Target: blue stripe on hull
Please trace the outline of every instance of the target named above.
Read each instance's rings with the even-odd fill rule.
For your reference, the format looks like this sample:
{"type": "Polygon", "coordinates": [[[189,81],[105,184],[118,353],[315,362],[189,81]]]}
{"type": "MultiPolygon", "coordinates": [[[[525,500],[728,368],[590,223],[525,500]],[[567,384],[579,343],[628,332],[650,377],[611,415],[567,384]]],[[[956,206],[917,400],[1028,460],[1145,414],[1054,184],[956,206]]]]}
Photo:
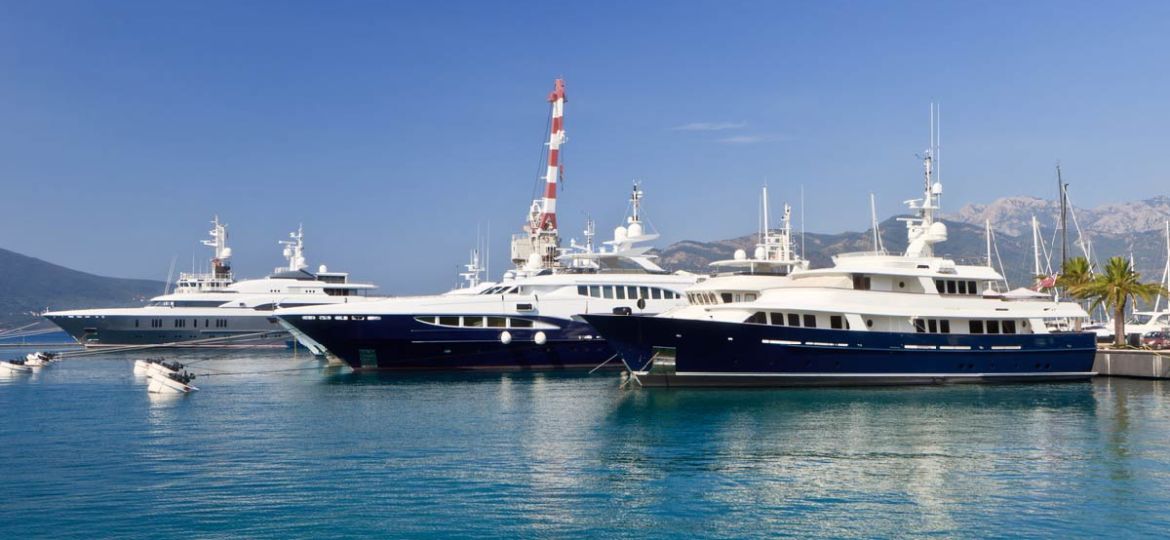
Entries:
{"type": "Polygon", "coordinates": [[[585,316],[620,353],[628,368],[647,386],[779,386],[804,385],[921,384],[963,382],[1065,380],[1090,377],[1096,348],[1092,333],[985,335],[894,333],[802,328],[632,316],[589,315],[585,316]],[[657,347],[660,354],[673,352],[675,363],[673,369],[649,365],[657,347]]]}
{"type": "MultiPolygon", "coordinates": [[[[284,319],[319,343],[355,370],[466,370],[481,369],[504,370],[571,369],[593,368],[612,357],[615,353],[604,340],[596,338],[596,332],[587,324],[559,319],[526,317],[559,326],[558,330],[523,329],[515,328],[506,329],[513,336],[510,344],[502,344],[499,338],[502,328],[444,328],[416,321],[413,315],[382,315],[380,320],[305,320],[296,315],[284,319]],[[547,341],[542,345],[535,344],[534,337],[538,331],[546,333],[547,341]]],[[[608,366],[620,370],[621,364],[615,360],[608,366]]]]}

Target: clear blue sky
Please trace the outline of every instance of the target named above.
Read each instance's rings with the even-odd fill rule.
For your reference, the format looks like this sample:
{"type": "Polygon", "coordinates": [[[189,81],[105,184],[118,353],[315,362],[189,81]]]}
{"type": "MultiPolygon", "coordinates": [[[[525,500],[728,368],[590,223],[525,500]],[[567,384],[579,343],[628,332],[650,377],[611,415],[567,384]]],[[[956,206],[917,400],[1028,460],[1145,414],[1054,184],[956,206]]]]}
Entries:
{"type": "Polygon", "coordinates": [[[0,242],[0,246],[98,274],[164,279],[172,256],[187,269],[213,213],[230,223],[238,272],[255,277],[281,262],[276,241],[299,223],[305,224],[310,262],[353,272],[393,293],[437,291],[452,284],[479,227],[492,226],[494,275],[507,259],[506,236],[518,230],[541,171],[538,162],[548,111],[544,99],[557,75],[568,79],[566,185],[559,206],[564,236],[577,236],[587,212],[607,231],[620,219],[631,179],[644,180],[648,214],[667,242],[683,239],[714,240],[754,231],[757,190],[766,180],[776,205],[806,189],[807,228],[812,231],[862,230],[869,224],[867,192],[877,192],[881,214],[890,215],[917,192],[929,101],[941,102],[946,209],[1011,195],[1052,196],[1055,162],[1062,161],[1075,203],[1082,206],[1168,194],[1170,3],[1040,2],[414,2],[36,2],[0,1],[0,242]]]}

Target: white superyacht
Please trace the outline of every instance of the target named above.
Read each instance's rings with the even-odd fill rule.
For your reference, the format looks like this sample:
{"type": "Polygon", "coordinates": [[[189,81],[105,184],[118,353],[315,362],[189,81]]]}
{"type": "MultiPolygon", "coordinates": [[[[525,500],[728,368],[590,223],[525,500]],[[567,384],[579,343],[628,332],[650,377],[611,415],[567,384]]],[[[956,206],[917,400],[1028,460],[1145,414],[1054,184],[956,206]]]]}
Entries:
{"type": "Polygon", "coordinates": [[[265,278],[236,281],[230,266],[231,248],[227,246],[227,227],[215,218],[210,239],[201,242],[214,249],[210,273],[181,273],[173,292],[152,298],[144,307],[86,309],[49,312],[43,315],[71,335],[77,342],[89,348],[133,345],[178,344],[185,346],[227,346],[231,343],[282,342],[290,337],[272,314],[276,308],[327,304],[339,304],[371,300],[366,294],[376,287],[370,283],[350,283],[348,273],[328,271],[324,265],[315,273],[308,271],[304,253],[304,235],[300,228],[281,243],[287,263],[265,278]]]}

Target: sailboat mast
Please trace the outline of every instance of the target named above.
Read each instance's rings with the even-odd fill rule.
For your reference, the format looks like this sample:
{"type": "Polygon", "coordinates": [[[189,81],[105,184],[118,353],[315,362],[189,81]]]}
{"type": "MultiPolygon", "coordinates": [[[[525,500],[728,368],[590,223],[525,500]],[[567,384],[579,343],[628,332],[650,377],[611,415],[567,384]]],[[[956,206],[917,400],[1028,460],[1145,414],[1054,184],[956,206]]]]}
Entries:
{"type": "Polygon", "coordinates": [[[1032,229],[1033,243],[1034,267],[1033,274],[1038,279],[1042,275],[1040,250],[1039,243],[1040,242],[1038,221],[1036,217],[1032,215],[1032,229]]]}
{"type": "Polygon", "coordinates": [[[988,267],[994,267],[992,255],[992,230],[989,219],[985,221],[985,238],[986,242],[987,264],[988,267]]]}
{"type": "Polygon", "coordinates": [[[1067,232],[1067,186],[1063,183],[1060,164],[1058,163],[1056,167],[1058,179],[1058,186],[1060,197],[1060,217],[1062,238],[1061,257],[1061,274],[1064,274],[1067,261],[1067,251],[1068,247],[1067,232]]]}

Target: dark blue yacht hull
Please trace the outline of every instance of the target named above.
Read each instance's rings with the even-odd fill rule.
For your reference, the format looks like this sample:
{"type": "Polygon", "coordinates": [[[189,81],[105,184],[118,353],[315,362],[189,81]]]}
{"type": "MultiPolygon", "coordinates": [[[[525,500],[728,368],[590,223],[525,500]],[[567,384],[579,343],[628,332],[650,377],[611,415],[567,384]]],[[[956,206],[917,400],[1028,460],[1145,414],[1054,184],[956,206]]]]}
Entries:
{"type": "Polygon", "coordinates": [[[591,369],[610,359],[609,368],[622,369],[621,363],[614,358],[615,353],[587,323],[540,317],[524,317],[556,325],[557,329],[533,329],[507,328],[512,340],[505,344],[499,337],[504,328],[442,328],[417,321],[415,315],[381,315],[379,320],[360,319],[336,320],[305,319],[301,316],[287,316],[282,319],[310,337],[355,370],[532,370],[591,369]],[[544,332],[545,343],[537,344],[536,332],[544,332]]]}
{"type": "Polygon", "coordinates": [[[819,329],[638,316],[586,315],[582,316],[618,351],[627,367],[643,386],[784,386],[930,384],[970,382],[1004,382],[1081,380],[1091,378],[1096,347],[1093,333],[981,335],[898,333],[819,329]]]}

